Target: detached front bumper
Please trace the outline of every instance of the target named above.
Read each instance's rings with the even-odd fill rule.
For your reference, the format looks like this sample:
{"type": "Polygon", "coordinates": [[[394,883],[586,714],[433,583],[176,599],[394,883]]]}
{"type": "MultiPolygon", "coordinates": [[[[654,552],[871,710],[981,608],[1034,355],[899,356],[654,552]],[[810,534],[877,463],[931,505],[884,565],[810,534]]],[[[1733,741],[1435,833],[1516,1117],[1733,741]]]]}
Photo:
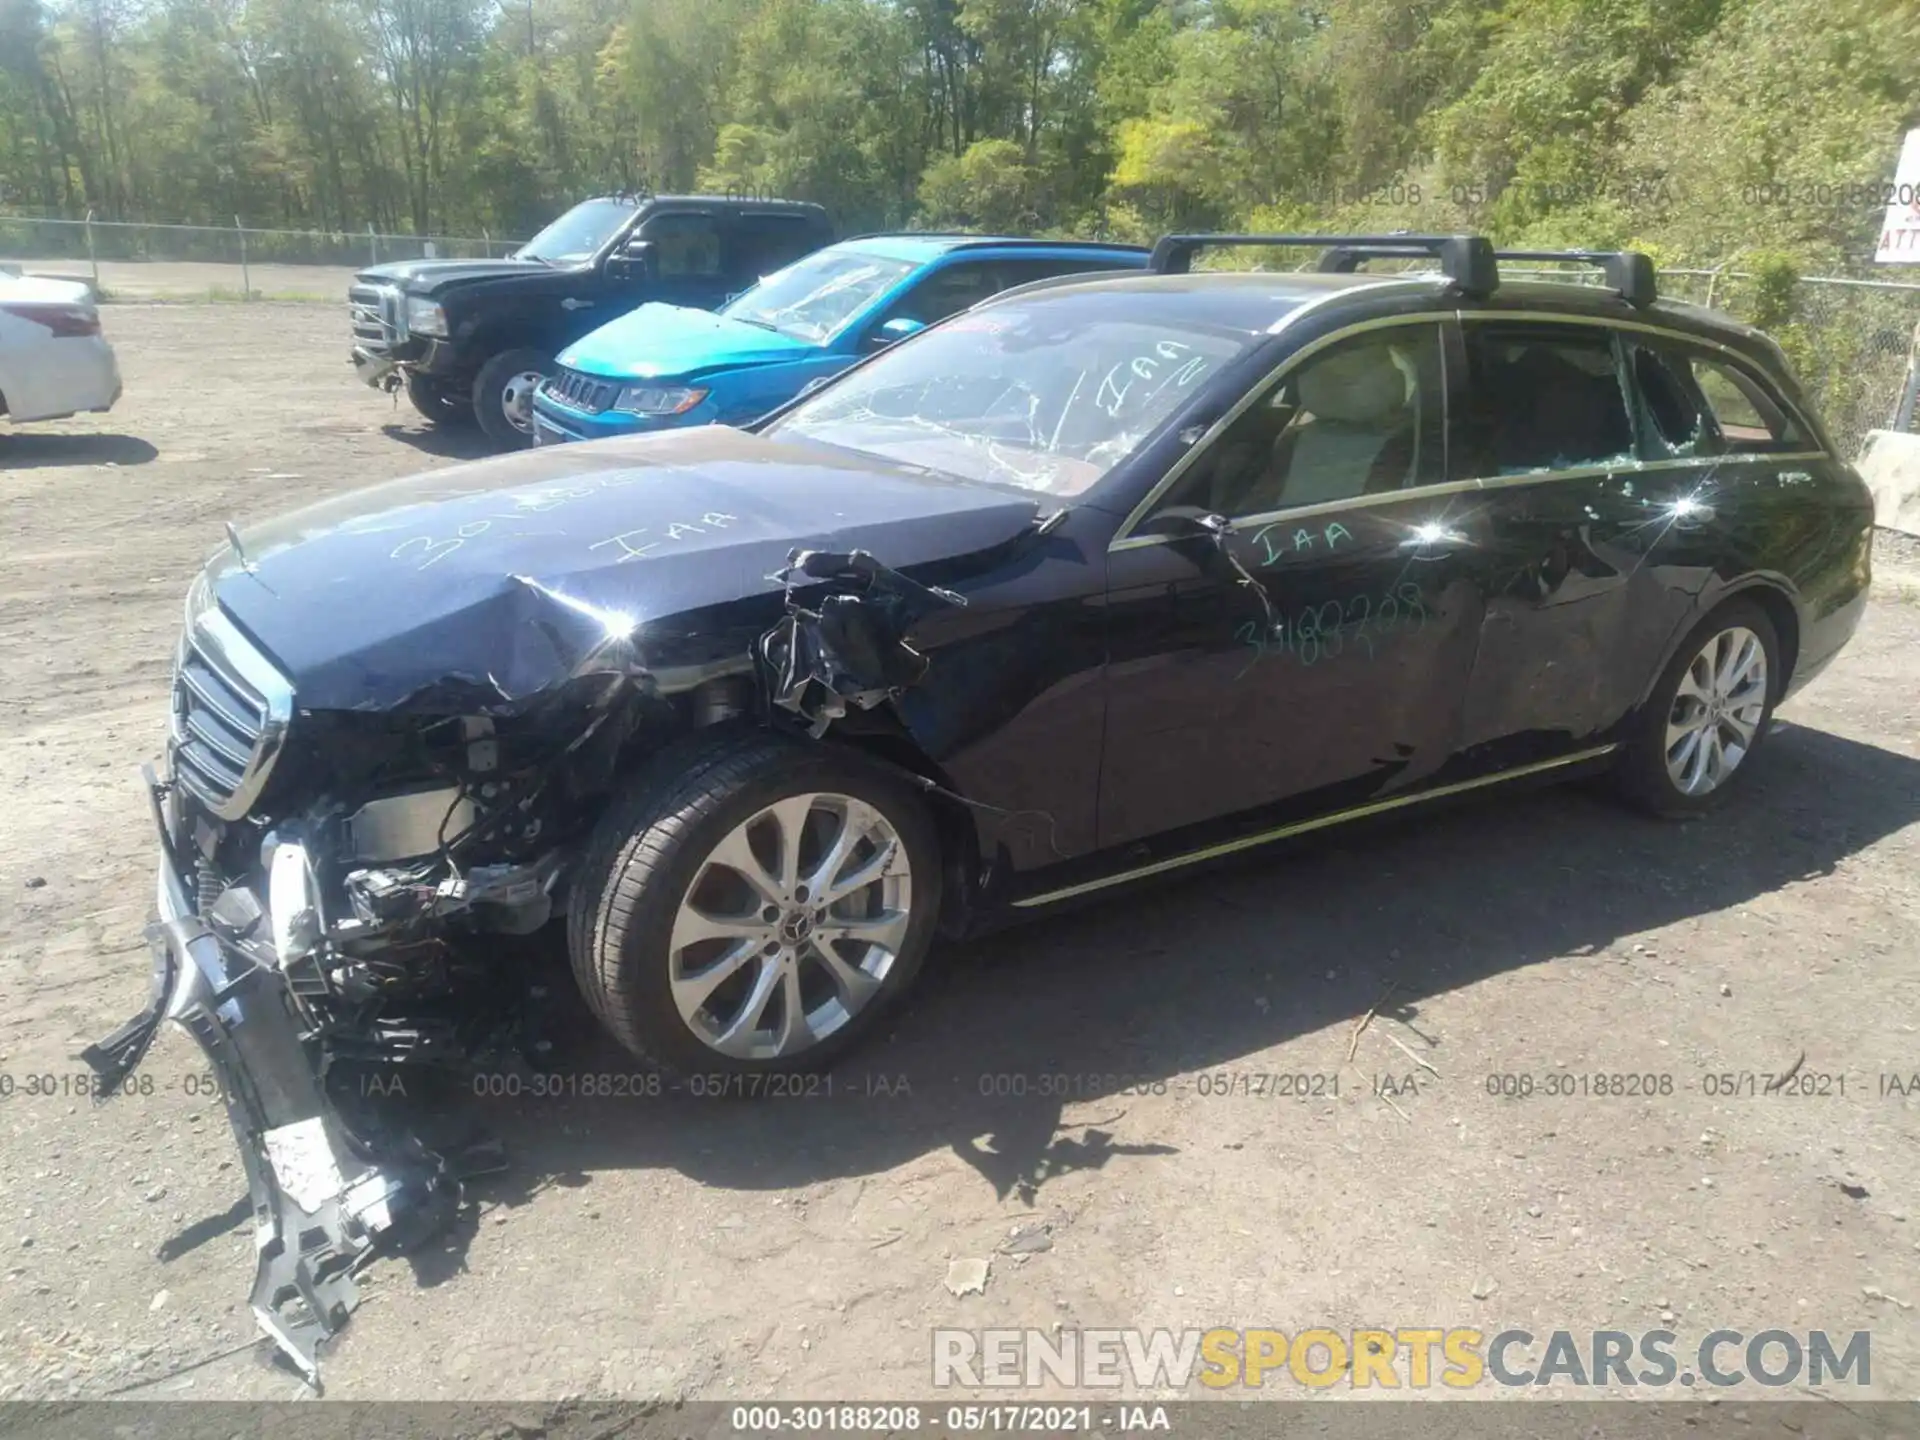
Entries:
{"type": "Polygon", "coordinates": [[[460,1185],[442,1158],[416,1145],[416,1154],[375,1157],[349,1133],[324,1092],[324,1057],[313,1026],[273,953],[264,922],[239,935],[216,917],[198,914],[181,862],[180,827],[170,788],[147,770],[145,774],[160,832],[161,854],[157,888],[159,920],[150,927],[152,992],[146,1009],[81,1055],[101,1080],[100,1095],[109,1096],[142,1061],[164,1017],[175,1022],[198,1042],[217,1078],[251,1191],[258,1263],[250,1302],[260,1325],[312,1386],[318,1387],[318,1351],[342,1327],[358,1299],[352,1275],[379,1252],[404,1249],[449,1221],[460,1201],[460,1185]]]}
{"type": "Polygon", "coordinates": [[[352,349],[351,360],[357,376],[369,387],[387,391],[397,388],[403,378],[399,363],[389,355],[376,352],[360,345],[352,349]]]}

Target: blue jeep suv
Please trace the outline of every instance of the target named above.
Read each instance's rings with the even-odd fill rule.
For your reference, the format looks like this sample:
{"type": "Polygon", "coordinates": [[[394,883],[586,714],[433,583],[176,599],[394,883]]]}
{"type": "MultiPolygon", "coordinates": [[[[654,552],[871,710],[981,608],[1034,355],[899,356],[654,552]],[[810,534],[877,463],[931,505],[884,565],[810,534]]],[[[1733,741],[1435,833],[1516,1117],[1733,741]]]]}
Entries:
{"type": "Polygon", "coordinates": [[[558,371],[534,396],[535,442],[545,444],[702,424],[745,424],[871,353],[1012,286],[1063,275],[1145,267],[1148,252],[1138,247],[1098,243],[923,234],[867,236],[827,246],[768,276],[715,312],[658,303],[648,303],[586,335],[558,355],[558,371]]]}

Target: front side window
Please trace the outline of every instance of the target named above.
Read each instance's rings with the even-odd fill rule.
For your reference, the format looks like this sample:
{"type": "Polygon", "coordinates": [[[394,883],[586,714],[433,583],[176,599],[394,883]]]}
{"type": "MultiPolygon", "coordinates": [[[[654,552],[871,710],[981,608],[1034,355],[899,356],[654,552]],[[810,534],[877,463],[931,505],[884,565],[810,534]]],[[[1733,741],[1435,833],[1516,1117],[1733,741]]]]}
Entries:
{"type": "Polygon", "coordinates": [[[940,268],[922,280],[892,305],[881,319],[881,323],[898,318],[908,318],[928,327],[993,295],[1006,286],[990,262],[958,262],[940,268]]]}
{"type": "Polygon", "coordinates": [[[1633,433],[1611,332],[1601,327],[1537,323],[1471,322],[1463,326],[1468,358],[1468,394],[1453,434],[1460,456],[1457,472],[1466,478],[1493,478],[1631,462],[1635,458],[1633,433]]]}
{"type": "Polygon", "coordinates": [[[1729,452],[1760,453],[1798,449],[1810,443],[1784,406],[1744,371],[1728,363],[1696,354],[1691,361],[1692,372],[1729,452]]]}
{"type": "Polygon", "coordinates": [[[1103,293],[1040,294],[971,313],[886,351],[798,405],[767,429],[784,439],[821,442],[975,480],[1059,495],[1080,495],[1136,449],[1219,370],[1262,338],[1257,333],[1212,326],[1171,311],[1179,297],[1137,304],[1103,293]]]}
{"type": "Polygon", "coordinates": [[[571,208],[544,228],[516,252],[515,258],[527,258],[553,263],[577,263],[592,257],[632,218],[637,207],[633,202],[610,199],[597,199],[583,202],[571,208]]]}
{"type": "Polygon", "coordinates": [[[1370,331],[1345,339],[1310,357],[1275,384],[1231,424],[1183,476],[1167,503],[1199,508],[1238,519],[1437,483],[1444,479],[1443,431],[1444,385],[1438,324],[1423,322],[1370,331]]]}
{"type": "Polygon", "coordinates": [[[654,274],[665,279],[718,277],[722,272],[720,235],[717,221],[711,216],[691,214],[661,214],[643,223],[640,234],[652,244],[654,274]]]}
{"type": "Polygon", "coordinates": [[[829,340],[882,295],[906,277],[914,268],[911,262],[851,250],[831,249],[814,253],[773,274],[720,310],[722,315],[818,344],[829,340]]]}

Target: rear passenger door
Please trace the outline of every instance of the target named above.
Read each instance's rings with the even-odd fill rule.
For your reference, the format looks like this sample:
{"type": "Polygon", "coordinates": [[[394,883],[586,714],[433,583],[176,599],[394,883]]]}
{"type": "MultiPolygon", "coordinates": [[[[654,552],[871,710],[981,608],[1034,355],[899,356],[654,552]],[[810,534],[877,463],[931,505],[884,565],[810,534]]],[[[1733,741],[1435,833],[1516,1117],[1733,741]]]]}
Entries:
{"type": "Polygon", "coordinates": [[[1658,657],[1708,580],[1719,541],[1712,507],[1700,505],[1698,491],[1714,465],[1718,444],[1683,365],[1645,333],[1603,323],[1467,316],[1461,325],[1468,387],[1452,446],[1463,476],[1479,480],[1488,516],[1487,606],[1461,734],[1468,770],[1497,771],[1604,744],[1644,691],[1651,657],[1658,657]]]}

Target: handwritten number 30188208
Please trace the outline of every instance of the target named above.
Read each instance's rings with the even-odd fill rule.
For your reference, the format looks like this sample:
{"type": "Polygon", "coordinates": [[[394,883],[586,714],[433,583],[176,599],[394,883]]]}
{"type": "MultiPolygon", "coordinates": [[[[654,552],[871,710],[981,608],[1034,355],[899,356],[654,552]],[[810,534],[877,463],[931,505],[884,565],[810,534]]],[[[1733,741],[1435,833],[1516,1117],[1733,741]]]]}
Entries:
{"type": "Polygon", "coordinates": [[[1374,659],[1376,638],[1423,628],[1430,616],[1417,585],[1409,582],[1396,585],[1380,596],[1358,595],[1345,600],[1332,599],[1303,609],[1294,615],[1280,617],[1270,630],[1261,620],[1248,619],[1236,628],[1235,639],[1253,651],[1249,666],[1271,653],[1289,653],[1305,667],[1346,653],[1350,643],[1355,653],[1374,659]]]}

